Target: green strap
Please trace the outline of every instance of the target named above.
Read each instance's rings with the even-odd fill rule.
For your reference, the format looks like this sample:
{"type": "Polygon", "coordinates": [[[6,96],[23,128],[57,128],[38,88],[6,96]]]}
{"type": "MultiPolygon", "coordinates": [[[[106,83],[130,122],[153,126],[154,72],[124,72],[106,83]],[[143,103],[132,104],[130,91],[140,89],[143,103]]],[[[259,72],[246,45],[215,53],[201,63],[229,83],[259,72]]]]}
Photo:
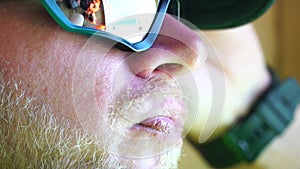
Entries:
{"type": "Polygon", "coordinates": [[[295,79],[290,78],[281,83],[275,84],[261,97],[253,107],[253,108],[247,116],[242,119],[227,132],[224,136],[209,143],[201,144],[193,142],[196,147],[212,166],[221,168],[237,164],[243,161],[248,162],[254,161],[262,151],[274,138],[284,131],[293,118],[296,107],[300,101],[300,87],[295,79]]]}

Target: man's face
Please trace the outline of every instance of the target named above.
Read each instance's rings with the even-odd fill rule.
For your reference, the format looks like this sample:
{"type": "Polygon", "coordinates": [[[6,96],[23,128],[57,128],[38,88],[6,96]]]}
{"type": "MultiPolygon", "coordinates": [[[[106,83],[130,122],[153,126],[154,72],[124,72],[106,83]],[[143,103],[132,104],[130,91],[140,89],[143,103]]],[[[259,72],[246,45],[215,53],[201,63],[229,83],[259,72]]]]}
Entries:
{"type": "MultiPolygon", "coordinates": [[[[136,53],[129,51],[124,51],[114,47],[110,42],[66,32],[59,27],[39,4],[31,3],[19,5],[13,2],[1,2],[1,20],[0,37],[4,43],[0,45],[1,58],[0,63],[1,72],[4,79],[3,84],[13,79],[14,83],[19,83],[17,89],[25,92],[23,98],[33,98],[30,106],[40,107],[47,104],[47,114],[56,119],[58,124],[63,123],[68,125],[59,125],[60,130],[83,131],[93,142],[102,156],[102,165],[112,165],[127,166],[124,168],[148,168],[165,167],[170,168],[175,167],[180,154],[181,143],[183,135],[183,122],[187,119],[196,116],[192,112],[197,93],[196,89],[192,90],[196,83],[191,75],[191,71],[196,69],[204,61],[206,56],[202,41],[188,28],[170,16],[166,16],[161,32],[154,45],[147,51],[136,53]]],[[[71,138],[72,146],[76,148],[76,138],[71,138]]],[[[21,139],[26,141],[26,135],[21,139]]],[[[71,132],[66,132],[75,137],[71,132]]]]}

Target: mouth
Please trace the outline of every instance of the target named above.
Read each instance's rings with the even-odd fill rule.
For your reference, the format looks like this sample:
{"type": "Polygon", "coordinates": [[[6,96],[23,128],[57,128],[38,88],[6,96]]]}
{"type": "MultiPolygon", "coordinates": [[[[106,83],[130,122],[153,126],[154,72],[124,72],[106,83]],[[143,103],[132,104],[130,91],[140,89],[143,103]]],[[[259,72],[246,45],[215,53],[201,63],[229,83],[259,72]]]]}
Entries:
{"type": "Polygon", "coordinates": [[[184,117],[185,111],[184,107],[181,102],[174,98],[169,98],[167,99],[163,99],[160,103],[158,98],[155,100],[159,102],[158,103],[153,102],[152,105],[160,105],[156,107],[152,107],[146,111],[144,111],[148,113],[140,113],[138,116],[126,117],[126,119],[137,119],[134,123],[129,126],[129,131],[132,131],[137,136],[156,136],[160,137],[160,136],[164,137],[177,136],[181,136],[183,129],[184,117]]]}
{"type": "Polygon", "coordinates": [[[181,134],[183,129],[182,125],[175,119],[171,117],[167,116],[154,116],[156,117],[151,117],[144,120],[140,122],[135,124],[131,127],[130,126],[130,130],[134,137],[141,138],[158,137],[156,138],[162,137],[168,139],[176,137],[177,139],[181,138],[181,134]]]}
{"type": "Polygon", "coordinates": [[[171,117],[163,116],[155,116],[157,117],[148,118],[141,122],[133,126],[138,127],[145,128],[147,130],[157,133],[169,133],[174,127],[175,129],[175,122],[171,117]]]}

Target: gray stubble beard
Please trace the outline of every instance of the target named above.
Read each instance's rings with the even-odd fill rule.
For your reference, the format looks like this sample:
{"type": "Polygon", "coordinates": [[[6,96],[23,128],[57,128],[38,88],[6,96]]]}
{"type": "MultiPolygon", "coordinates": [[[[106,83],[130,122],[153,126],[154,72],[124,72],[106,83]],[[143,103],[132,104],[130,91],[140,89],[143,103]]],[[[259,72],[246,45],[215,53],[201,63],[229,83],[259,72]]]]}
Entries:
{"type": "MultiPolygon", "coordinates": [[[[47,104],[43,104],[36,106],[31,105],[31,99],[25,97],[24,93],[15,81],[5,82],[0,77],[0,124],[1,128],[0,133],[0,168],[109,168],[135,168],[144,161],[150,159],[138,159],[122,158],[109,152],[109,146],[100,144],[92,137],[83,131],[77,126],[71,126],[67,119],[57,120],[51,112],[47,104]]],[[[181,155],[180,146],[164,154],[154,157],[161,162],[156,168],[177,168],[177,161],[181,155]]]]}

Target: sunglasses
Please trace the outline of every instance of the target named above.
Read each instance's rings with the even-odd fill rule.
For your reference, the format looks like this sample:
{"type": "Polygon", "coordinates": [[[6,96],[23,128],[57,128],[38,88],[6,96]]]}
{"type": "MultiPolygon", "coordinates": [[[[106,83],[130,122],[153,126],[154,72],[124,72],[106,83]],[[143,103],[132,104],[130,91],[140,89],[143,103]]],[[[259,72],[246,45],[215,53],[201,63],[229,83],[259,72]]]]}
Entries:
{"type": "Polygon", "coordinates": [[[116,46],[122,49],[130,49],[137,52],[146,50],[152,46],[158,35],[166,13],[170,13],[179,17],[179,13],[180,9],[179,0],[41,0],[42,5],[59,25],[66,30],[72,32],[111,40],[117,44],[116,46]]]}

